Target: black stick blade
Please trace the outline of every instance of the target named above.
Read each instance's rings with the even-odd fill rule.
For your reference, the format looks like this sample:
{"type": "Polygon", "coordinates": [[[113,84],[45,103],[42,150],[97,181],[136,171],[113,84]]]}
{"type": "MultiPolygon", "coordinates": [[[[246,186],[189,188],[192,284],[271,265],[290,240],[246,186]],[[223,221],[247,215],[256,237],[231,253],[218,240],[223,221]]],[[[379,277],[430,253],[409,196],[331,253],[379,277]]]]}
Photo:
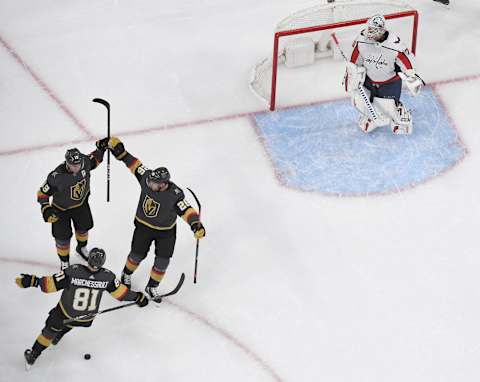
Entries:
{"type": "Polygon", "coordinates": [[[91,101],[102,104],[103,105],[108,109],[110,109],[110,105],[109,102],[101,98],[95,98],[91,101]]]}
{"type": "Polygon", "coordinates": [[[196,195],[191,189],[187,187],[187,190],[191,193],[195,200],[197,204],[199,209],[199,214],[201,211],[201,205],[199,200],[196,195]]]}

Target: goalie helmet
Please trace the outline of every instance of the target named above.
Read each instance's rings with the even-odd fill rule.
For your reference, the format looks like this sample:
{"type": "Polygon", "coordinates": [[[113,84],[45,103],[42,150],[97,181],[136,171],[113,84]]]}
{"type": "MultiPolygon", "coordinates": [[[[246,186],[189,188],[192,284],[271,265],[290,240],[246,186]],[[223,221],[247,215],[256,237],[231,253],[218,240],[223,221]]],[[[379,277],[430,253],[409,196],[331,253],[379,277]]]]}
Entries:
{"type": "Polygon", "coordinates": [[[377,40],[382,37],[385,33],[386,32],[385,25],[385,19],[383,15],[377,14],[372,17],[367,21],[366,36],[368,39],[373,40],[377,40]]]}
{"type": "Polygon", "coordinates": [[[152,170],[148,176],[149,181],[156,183],[167,183],[170,179],[170,174],[167,168],[165,167],[159,167],[158,169],[152,170]]]}
{"type": "Polygon", "coordinates": [[[81,164],[82,160],[82,156],[80,151],[77,148],[67,149],[65,156],[66,163],[68,163],[70,165],[76,165],[81,164]]]}
{"type": "Polygon", "coordinates": [[[88,261],[88,265],[93,268],[98,269],[99,269],[104,265],[106,258],[106,254],[104,250],[99,248],[92,248],[89,253],[88,261]]]}

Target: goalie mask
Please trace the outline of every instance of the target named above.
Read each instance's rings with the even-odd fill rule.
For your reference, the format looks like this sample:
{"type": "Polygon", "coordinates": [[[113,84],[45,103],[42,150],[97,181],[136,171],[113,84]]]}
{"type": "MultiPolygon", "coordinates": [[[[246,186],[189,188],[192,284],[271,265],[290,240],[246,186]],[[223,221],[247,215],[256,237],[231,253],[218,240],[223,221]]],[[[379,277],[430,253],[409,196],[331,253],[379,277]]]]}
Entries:
{"type": "Polygon", "coordinates": [[[366,36],[368,39],[377,41],[378,40],[384,35],[386,31],[385,26],[385,18],[381,15],[376,15],[372,17],[367,21],[366,36]]]}

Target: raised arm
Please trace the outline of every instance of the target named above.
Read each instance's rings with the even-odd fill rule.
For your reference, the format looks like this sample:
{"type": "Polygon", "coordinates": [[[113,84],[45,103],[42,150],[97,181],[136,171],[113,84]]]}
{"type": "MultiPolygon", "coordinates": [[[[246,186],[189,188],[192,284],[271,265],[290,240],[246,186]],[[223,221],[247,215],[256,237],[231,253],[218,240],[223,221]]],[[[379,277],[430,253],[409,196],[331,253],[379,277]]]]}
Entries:
{"type": "Polygon", "coordinates": [[[135,176],[139,182],[145,174],[147,168],[143,166],[142,162],[137,158],[133,156],[127,151],[125,149],[123,142],[121,142],[119,138],[115,137],[111,137],[108,143],[108,149],[112,152],[116,159],[122,161],[130,170],[135,176]]]}
{"type": "Polygon", "coordinates": [[[96,168],[102,163],[104,155],[105,152],[108,147],[108,138],[102,138],[104,139],[97,140],[95,144],[97,148],[88,155],[88,159],[90,162],[90,167],[92,170],[96,168]]]}

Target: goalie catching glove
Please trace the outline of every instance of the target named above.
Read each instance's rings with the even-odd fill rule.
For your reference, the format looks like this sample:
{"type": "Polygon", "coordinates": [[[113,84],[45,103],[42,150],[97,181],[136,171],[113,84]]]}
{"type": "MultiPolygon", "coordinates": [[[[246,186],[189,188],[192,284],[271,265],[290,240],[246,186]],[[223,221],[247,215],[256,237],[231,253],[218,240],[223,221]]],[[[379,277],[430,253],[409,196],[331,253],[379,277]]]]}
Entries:
{"type": "Polygon", "coordinates": [[[191,224],[191,229],[194,233],[194,235],[196,239],[200,239],[204,237],[205,235],[205,229],[202,223],[198,221],[191,224]]]}
{"type": "Polygon", "coordinates": [[[25,274],[21,274],[21,276],[17,277],[15,280],[16,284],[21,288],[38,287],[40,282],[40,280],[37,276],[33,275],[25,274]]]}
{"type": "Polygon", "coordinates": [[[420,91],[423,84],[424,84],[422,79],[417,75],[414,69],[409,69],[404,72],[400,72],[399,75],[405,83],[412,96],[414,96],[418,95],[420,91]]]}

